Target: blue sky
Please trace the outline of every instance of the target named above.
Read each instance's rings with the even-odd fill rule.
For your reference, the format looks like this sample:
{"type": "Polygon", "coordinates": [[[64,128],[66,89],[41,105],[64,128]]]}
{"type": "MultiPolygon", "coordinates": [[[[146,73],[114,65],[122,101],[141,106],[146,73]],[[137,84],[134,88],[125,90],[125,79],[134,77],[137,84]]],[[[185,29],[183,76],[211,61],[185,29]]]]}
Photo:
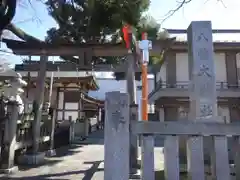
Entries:
{"type": "MultiPolygon", "coordinates": [[[[240,20],[235,21],[239,16],[240,0],[223,0],[224,5],[218,0],[192,0],[192,2],[186,5],[179,11],[173,16],[166,21],[163,25],[164,28],[187,28],[191,21],[196,20],[211,20],[214,28],[240,29],[240,20]]],[[[18,26],[22,28],[33,35],[39,38],[43,39],[48,29],[56,25],[53,19],[49,17],[46,9],[43,4],[39,2],[35,2],[32,8],[29,4],[28,7],[19,6],[17,12],[16,18],[14,18],[14,22],[16,22],[18,26]],[[32,21],[32,16],[39,17],[41,22],[32,21]]],[[[176,0],[152,0],[149,12],[153,17],[161,22],[161,20],[168,11],[175,8],[177,5],[176,0]]]]}
{"type": "MultiPolygon", "coordinates": [[[[238,20],[239,15],[240,1],[238,0],[223,0],[224,5],[218,0],[192,0],[192,2],[186,5],[179,11],[166,21],[162,25],[163,28],[181,28],[186,29],[192,20],[211,20],[214,29],[240,29],[240,20],[238,20]]],[[[16,17],[15,15],[14,21],[18,26],[30,34],[39,38],[44,39],[47,30],[52,27],[57,26],[53,19],[49,16],[47,11],[44,5],[40,1],[35,1],[32,5],[26,4],[22,4],[18,7],[16,17]],[[35,20],[37,16],[39,20],[35,20]]],[[[175,8],[177,4],[176,0],[152,0],[149,12],[153,17],[161,22],[161,20],[168,11],[175,8]]],[[[240,34],[231,35],[230,34],[226,35],[219,35],[214,37],[215,39],[228,40],[240,40],[240,34]]],[[[12,57],[11,63],[19,63],[19,58],[12,57]]]]}

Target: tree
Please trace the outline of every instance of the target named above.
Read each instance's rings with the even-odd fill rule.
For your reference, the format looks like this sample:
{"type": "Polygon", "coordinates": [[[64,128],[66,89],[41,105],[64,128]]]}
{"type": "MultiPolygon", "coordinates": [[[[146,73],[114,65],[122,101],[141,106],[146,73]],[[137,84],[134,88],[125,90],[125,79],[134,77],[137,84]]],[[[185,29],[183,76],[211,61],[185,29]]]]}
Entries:
{"type": "MultiPolygon", "coordinates": [[[[59,28],[51,28],[48,32],[48,36],[46,39],[47,43],[57,44],[68,43],[74,44],[83,43],[103,43],[110,42],[115,43],[121,41],[122,34],[121,33],[121,28],[126,22],[134,27],[135,27],[135,34],[138,39],[144,30],[149,34],[150,39],[154,40],[160,37],[158,34],[160,26],[151,16],[142,16],[142,13],[148,9],[149,4],[149,0],[125,0],[120,3],[116,0],[108,0],[104,1],[100,0],[88,0],[84,1],[80,0],[74,0],[70,1],[64,0],[58,1],[48,0],[46,4],[50,15],[55,19],[59,26],[59,28]]],[[[28,42],[41,42],[41,41],[27,34],[23,31],[12,24],[11,24],[6,27],[20,38],[28,42]]],[[[104,58],[101,57],[93,59],[93,64],[118,64],[122,61],[124,61],[124,57],[114,57],[104,58]]],[[[153,57],[150,59],[150,63],[159,63],[163,62],[163,53],[161,52],[158,57],[153,57]]],[[[78,62],[78,58],[74,57],[62,57],[63,59],[78,62]]]]}
{"type": "Polygon", "coordinates": [[[104,43],[109,40],[109,36],[113,36],[119,34],[119,31],[125,22],[133,26],[136,26],[141,18],[142,12],[146,11],[149,5],[150,1],[148,0],[125,0],[121,1],[115,0],[88,0],[84,1],[80,0],[74,0],[70,2],[66,1],[63,3],[49,1],[46,3],[48,7],[49,13],[56,21],[60,27],[57,29],[53,28],[48,31],[48,35],[47,42],[56,43],[62,42],[75,43],[86,43],[93,42],[104,43]]]}
{"type": "MultiPolygon", "coordinates": [[[[147,10],[150,2],[149,0],[125,0],[121,1],[115,0],[89,0],[85,1],[79,0],[74,0],[70,2],[65,1],[61,3],[49,1],[46,3],[48,8],[49,14],[55,19],[59,26],[59,28],[53,28],[48,31],[48,36],[45,40],[49,43],[72,43],[76,44],[85,43],[103,43],[110,42],[114,43],[119,42],[121,35],[121,27],[126,23],[127,23],[133,26],[137,26],[143,12],[147,10]]],[[[111,64],[120,62],[122,58],[120,57],[115,57],[111,58],[94,58],[94,64],[104,63],[111,64]]],[[[73,59],[73,57],[64,57],[65,60],[73,59]]]]}
{"type": "MultiPolygon", "coordinates": [[[[125,0],[120,3],[116,0],[110,0],[106,1],[98,0],[90,0],[84,1],[80,0],[66,1],[67,0],[57,1],[48,0],[46,4],[50,15],[55,19],[59,26],[59,28],[52,28],[48,31],[48,35],[46,39],[46,43],[57,44],[64,44],[68,43],[72,44],[89,43],[103,43],[110,42],[115,43],[120,42],[122,38],[121,28],[126,22],[134,27],[135,27],[135,35],[139,40],[142,32],[147,32],[150,39],[155,40],[161,38],[158,34],[161,25],[157,23],[155,19],[148,15],[142,17],[142,13],[147,10],[149,4],[149,0],[125,0]]],[[[28,42],[43,42],[27,34],[12,24],[10,24],[7,28],[20,38],[28,42]]],[[[124,57],[110,57],[106,58],[100,57],[93,59],[93,64],[118,64],[124,60],[124,57]]],[[[163,52],[161,52],[158,57],[152,57],[150,60],[150,64],[158,63],[163,65],[163,52]]],[[[78,58],[74,57],[61,57],[65,60],[68,60],[74,62],[79,62],[78,58]]],[[[123,78],[124,74],[119,73],[115,75],[123,78]]]]}
{"type": "MultiPolygon", "coordinates": [[[[73,1],[60,4],[58,2],[52,3],[52,1],[47,3],[49,14],[55,19],[59,26],[59,29],[53,28],[48,31],[48,37],[46,38],[46,42],[55,44],[62,43],[72,43],[76,44],[85,43],[100,43],[100,44],[108,42],[113,43],[117,43],[122,41],[122,34],[121,29],[125,23],[129,24],[134,27],[138,27],[142,17],[142,13],[147,10],[150,2],[149,0],[125,0],[121,1],[113,0],[108,0],[104,1],[100,0],[91,0],[85,1],[77,0],[73,0],[73,1]]],[[[92,64],[119,64],[126,59],[124,57],[94,57],[92,64]]],[[[78,58],[74,57],[61,57],[64,59],[78,62],[78,58]]],[[[116,79],[122,79],[125,73],[115,73],[116,79]]]]}

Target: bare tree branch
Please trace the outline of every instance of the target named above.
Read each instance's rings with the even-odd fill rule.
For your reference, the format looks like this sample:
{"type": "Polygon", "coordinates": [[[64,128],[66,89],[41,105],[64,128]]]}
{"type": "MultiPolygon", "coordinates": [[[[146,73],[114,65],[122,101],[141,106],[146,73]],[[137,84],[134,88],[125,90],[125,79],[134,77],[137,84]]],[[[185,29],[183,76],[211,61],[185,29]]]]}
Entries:
{"type": "Polygon", "coordinates": [[[13,24],[12,23],[8,25],[6,29],[10,31],[14,34],[19,38],[28,42],[34,42],[32,43],[36,42],[39,43],[44,42],[40,40],[24,32],[24,31],[17,27],[13,24]]]}
{"type": "Polygon", "coordinates": [[[183,8],[184,5],[189,3],[193,1],[191,0],[180,0],[182,1],[177,1],[178,4],[176,8],[168,11],[163,19],[162,18],[161,24],[162,24],[168,19],[172,16],[178,11],[182,8],[183,8]]]}
{"type": "MultiPolygon", "coordinates": [[[[194,0],[182,0],[178,1],[179,0],[175,1],[178,3],[175,9],[170,10],[165,14],[163,19],[161,19],[161,23],[159,24],[162,24],[171,17],[178,11],[182,8],[185,6],[183,5],[185,5],[193,1],[194,0]]],[[[218,0],[216,1],[221,3],[223,7],[227,8],[223,1],[224,0],[218,0]]],[[[205,4],[210,0],[207,0],[203,3],[205,4]]]]}

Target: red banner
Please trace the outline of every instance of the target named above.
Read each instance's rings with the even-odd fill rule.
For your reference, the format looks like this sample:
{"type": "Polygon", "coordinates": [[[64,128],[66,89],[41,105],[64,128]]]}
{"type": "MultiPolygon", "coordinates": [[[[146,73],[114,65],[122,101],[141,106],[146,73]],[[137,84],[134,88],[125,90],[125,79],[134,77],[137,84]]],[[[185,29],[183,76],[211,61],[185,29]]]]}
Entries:
{"type": "Polygon", "coordinates": [[[129,25],[125,25],[122,30],[123,32],[124,39],[126,46],[127,49],[130,49],[130,41],[129,34],[131,31],[130,26],[129,25]]]}

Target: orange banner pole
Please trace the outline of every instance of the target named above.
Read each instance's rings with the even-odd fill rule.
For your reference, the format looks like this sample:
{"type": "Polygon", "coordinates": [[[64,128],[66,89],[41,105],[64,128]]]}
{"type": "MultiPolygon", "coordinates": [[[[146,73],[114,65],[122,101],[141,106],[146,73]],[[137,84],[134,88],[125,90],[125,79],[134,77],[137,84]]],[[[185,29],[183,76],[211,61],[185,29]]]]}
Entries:
{"type": "MultiPolygon", "coordinates": [[[[142,71],[142,120],[147,121],[148,121],[148,80],[147,75],[148,77],[147,68],[147,63],[143,63],[146,61],[144,60],[146,59],[142,59],[142,67],[141,65],[142,71]]],[[[147,35],[148,34],[144,33],[142,35],[142,40],[147,40],[147,35]]],[[[144,56],[142,56],[142,58],[146,57],[144,56]]]]}
{"type": "Polygon", "coordinates": [[[143,64],[142,65],[142,118],[143,120],[148,121],[148,86],[147,71],[147,65],[143,64]]]}

